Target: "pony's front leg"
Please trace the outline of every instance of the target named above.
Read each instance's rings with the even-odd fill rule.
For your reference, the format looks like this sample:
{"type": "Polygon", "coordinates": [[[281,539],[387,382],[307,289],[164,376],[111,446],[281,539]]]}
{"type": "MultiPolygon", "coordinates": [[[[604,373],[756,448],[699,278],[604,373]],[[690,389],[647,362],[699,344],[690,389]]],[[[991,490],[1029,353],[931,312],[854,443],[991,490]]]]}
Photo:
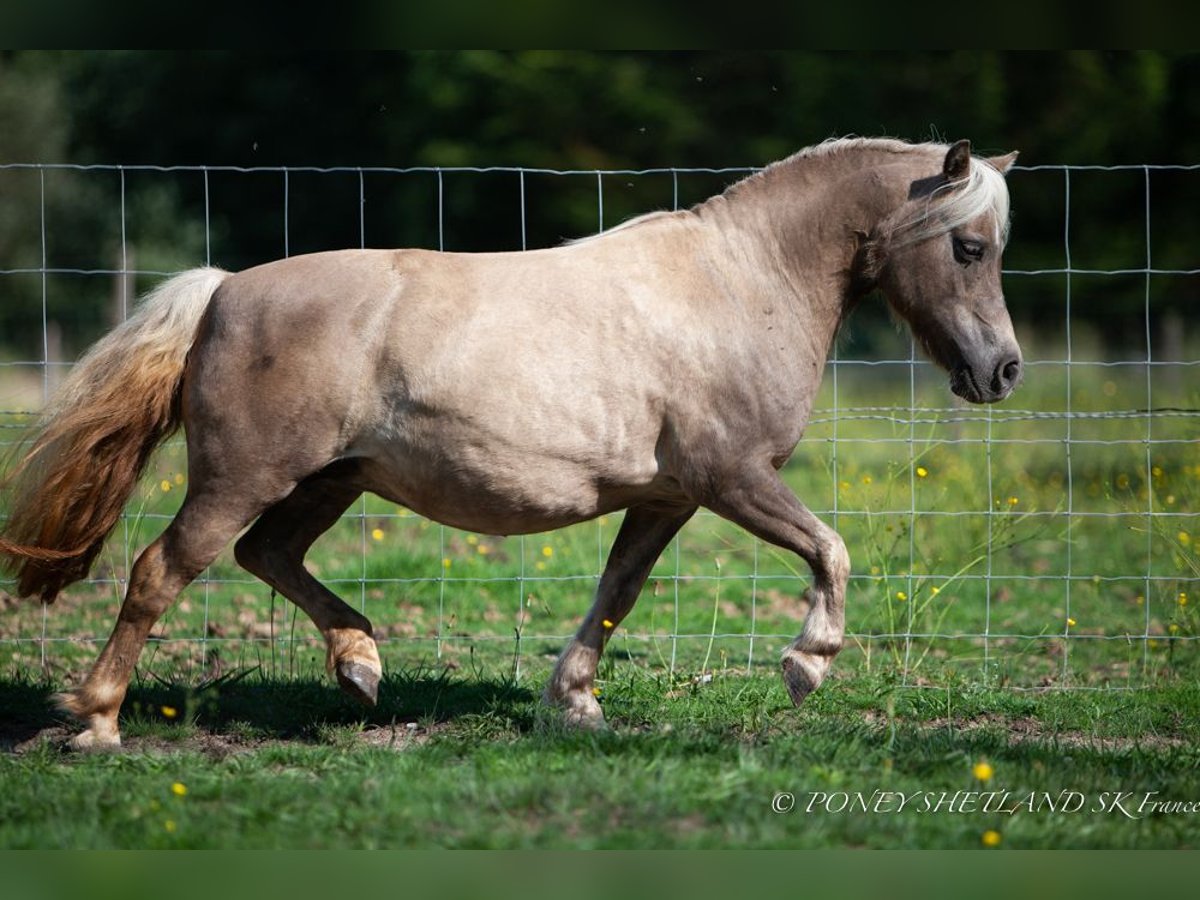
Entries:
{"type": "Polygon", "coordinates": [[[597,728],[604,726],[603,713],[593,691],[598,662],[609,637],[632,608],[654,564],[670,541],[696,510],[691,506],[666,512],[640,507],[629,508],[610,553],[592,607],[573,640],[561,655],[544,694],[545,702],[564,709],[566,723],[582,727],[597,728]]]}
{"type": "Polygon", "coordinates": [[[713,511],[743,527],[762,539],[798,554],[807,562],[813,573],[813,581],[809,590],[810,610],[801,633],[783,653],[782,666],[785,684],[794,703],[798,705],[821,684],[843,643],[845,627],[844,609],[845,593],[850,570],[849,557],[841,537],[810,512],[782,482],[774,468],[749,471],[722,485],[718,493],[704,504],[713,511]]]}

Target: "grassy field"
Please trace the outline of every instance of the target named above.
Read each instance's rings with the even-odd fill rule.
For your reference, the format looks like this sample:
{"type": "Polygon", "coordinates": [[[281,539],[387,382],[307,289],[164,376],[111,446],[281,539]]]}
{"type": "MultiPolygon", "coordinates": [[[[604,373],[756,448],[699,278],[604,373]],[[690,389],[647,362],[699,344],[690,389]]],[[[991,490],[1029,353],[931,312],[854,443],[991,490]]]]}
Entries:
{"type": "Polygon", "coordinates": [[[943,378],[924,366],[845,367],[827,380],[807,438],[785,471],[799,495],[844,535],[855,565],[847,603],[849,642],[829,682],[799,711],[791,710],[776,673],[778,654],[803,622],[804,566],[703,512],[665,553],[633,614],[620,628],[601,667],[601,699],[614,730],[601,736],[564,734],[536,701],[554,658],[582,615],[620,515],[547,535],[500,538],[445,529],[375,498],[366,498],[313,549],[309,566],[374,621],[387,673],[380,708],[367,713],[344,702],[323,675],[323,649],[310,623],[223,556],[165,617],[142,659],[123,719],[127,753],[77,758],[57,749],[71,727],[49,710],[48,695],[82,676],[110,629],[131,555],[161,529],[187,487],[180,447],[164,450],[89,582],[73,588],[48,610],[1,595],[0,847],[497,846],[950,846],[1059,847],[1196,846],[1200,814],[1131,809],[1135,801],[1200,802],[1198,652],[1200,465],[1197,417],[1168,411],[1197,406],[1195,389],[1170,368],[1031,364],[1025,386],[1004,406],[985,411],[950,405],[943,378]],[[919,811],[925,798],[958,791],[1000,792],[987,809],[919,811]],[[836,809],[842,796],[876,798],[883,810],[836,809]],[[1050,793],[1059,809],[1022,807],[1031,791],[1050,793]],[[795,794],[796,809],[776,814],[771,803],[780,791],[795,794]],[[903,810],[886,809],[897,793],[915,797],[903,810]]]}
{"type": "Polygon", "coordinates": [[[944,691],[903,689],[878,676],[840,675],[797,712],[774,677],[727,673],[702,683],[627,667],[606,682],[602,701],[615,728],[602,735],[564,733],[540,709],[533,684],[447,672],[392,673],[384,685],[382,706],[369,716],[347,706],[323,683],[250,677],[193,691],[178,685],[143,684],[134,691],[125,725],[127,750],[119,755],[67,756],[52,744],[63,732],[44,711],[45,687],[11,682],[3,686],[7,708],[38,738],[0,757],[0,844],[6,847],[297,848],[324,847],[960,847],[1195,847],[1200,839],[1196,815],[1148,805],[1200,799],[1199,691],[1177,684],[1146,692],[1024,694],[981,688],[944,691]]]}

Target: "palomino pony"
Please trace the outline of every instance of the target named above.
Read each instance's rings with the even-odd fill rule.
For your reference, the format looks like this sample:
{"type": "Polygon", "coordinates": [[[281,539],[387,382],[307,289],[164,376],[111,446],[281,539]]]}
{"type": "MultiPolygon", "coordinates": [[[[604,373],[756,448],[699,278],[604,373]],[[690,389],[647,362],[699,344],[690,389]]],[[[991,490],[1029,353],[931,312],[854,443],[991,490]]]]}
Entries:
{"type": "Polygon", "coordinates": [[[326,638],[328,667],[348,694],[374,704],[382,669],[369,621],[320,584],[301,564],[307,549],[366,490],[451,526],[494,534],[536,533],[627,509],[590,611],[558,662],[544,696],[579,726],[604,724],[592,687],[599,658],[614,627],[629,613],[658,555],[700,505],[806,560],[812,572],[810,615],[782,659],[783,679],[796,704],[820,684],[844,641],[844,595],[850,566],[844,542],[797,499],[777,475],[802,435],[835,333],[857,300],[877,287],[933,360],[949,371],[951,391],[973,403],[1000,401],[1016,387],[1023,366],[999,282],[1009,211],[1004,174],[1016,157],[972,158],[969,143],[912,145],[894,140],[850,139],[827,142],[772,165],[690,210],[646,215],[595,237],[551,249],[514,253],[462,254],[407,250],[353,250],[298,256],[232,274],[207,267],[179,274],[153,291],[130,319],[97,343],[72,371],[13,476],[0,550],[17,573],[19,593],[51,601],[62,588],[85,577],[157,444],[183,424],[187,431],[188,494],[173,522],[137,559],[114,631],[85,681],[59,701],[87,725],[74,746],[119,745],[118,711],[148,632],[184,587],[235,537],[237,562],[305,610],[326,638]]]}

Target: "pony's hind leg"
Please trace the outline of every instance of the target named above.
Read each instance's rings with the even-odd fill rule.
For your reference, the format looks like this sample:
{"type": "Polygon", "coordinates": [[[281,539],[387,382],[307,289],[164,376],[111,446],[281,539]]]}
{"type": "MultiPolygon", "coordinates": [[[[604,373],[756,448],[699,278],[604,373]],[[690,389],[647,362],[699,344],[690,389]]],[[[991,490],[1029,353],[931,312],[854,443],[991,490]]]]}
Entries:
{"type": "Polygon", "coordinates": [[[315,540],[331,527],[363,490],[354,483],[358,465],[351,461],[335,463],[300,483],[288,496],[264,512],[257,522],[234,546],[238,563],[289,599],[306,612],[324,636],[327,644],[327,669],[335,674],[343,691],[368,705],[375,704],[382,670],[370,622],[315,579],[303,566],[304,556],[315,540]]]}
{"type": "Polygon", "coordinates": [[[560,657],[544,695],[545,702],[564,708],[567,724],[591,728],[604,726],[603,712],[593,693],[594,680],[600,656],[613,631],[631,610],[654,564],[670,541],[696,510],[691,506],[664,512],[642,507],[629,508],[610,552],[593,605],[574,638],[560,657]]]}
{"type": "Polygon", "coordinates": [[[82,686],[56,697],[60,706],[84,721],[88,728],[70,741],[72,746],[79,749],[120,746],[118,715],[135,664],[154,625],[178,595],[217,555],[232,538],[261,508],[248,503],[245,497],[225,503],[214,495],[190,496],[163,534],[144,550],[135,563],[114,630],[82,686]]]}
{"type": "Polygon", "coordinates": [[[704,503],[710,509],[769,542],[798,554],[808,563],[813,573],[813,581],[808,592],[810,607],[802,632],[782,654],[783,680],[796,706],[823,681],[844,640],[844,599],[850,568],[849,557],[841,537],[806,508],[783,483],[773,468],[752,470],[726,484],[704,503]]]}

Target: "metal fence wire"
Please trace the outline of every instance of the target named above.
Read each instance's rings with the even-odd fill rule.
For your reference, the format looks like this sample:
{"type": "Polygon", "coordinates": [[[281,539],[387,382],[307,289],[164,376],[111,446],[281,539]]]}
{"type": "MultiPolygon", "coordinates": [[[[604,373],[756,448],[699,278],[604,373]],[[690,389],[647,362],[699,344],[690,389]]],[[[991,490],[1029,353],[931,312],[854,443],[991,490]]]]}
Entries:
{"type": "MultiPolygon", "coordinates": [[[[889,326],[881,302],[867,301],[831,352],[822,392],[786,477],[809,506],[844,535],[854,564],[847,604],[848,636],[840,667],[889,667],[902,685],[992,682],[1017,688],[1121,689],[1196,664],[1200,521],[1200,405],[1196,380],[1200,343],[1192,329],[1200,251],[1173,240],[1173,223],[1193,215],[1200,166],[1017,166],[1009,175],[1015,215],[1004,284],[1026,357],[1025,384],[1005,403],[991,408],[960,405],[905,332],[889,326]]],[[[753,170],[681,168],[593,171],[520,168],[377,168],[9,165],[0,170],[0,363],[0,448],[11,454],[74,356],[129,311],[139,293],[174,271],[206,263],[232,268],[336,246],[412,246],[456,250],[514,250],[545,246],[653,209],[687,207],[753,170]]],[[[324,582],[371,617],[388,665],[504,664],[517,675],[547,666],[586,610],[621,515],[550,534],[503,538],[459,532],[365,496],[313,550],[309,565],[324,582]]],[[[610,645],[610,653],[681,674],[771,666],[804,619],[804,565],[701,511],[662,556],[635,611],[610,645]]],[[[12,597],[13,579],[0,578],[0,653],[13,671],[77,676],[106,639],[135,555],[167,522],[187,485],[181,438],[163,449],[90,577],[47,608],[12,597]]],[[[238,665],[294,672],[322,658],[315,630],[233,563],[228,552],[191,586],[157,629],[141,664],[208,677],[238,665]]]]}

